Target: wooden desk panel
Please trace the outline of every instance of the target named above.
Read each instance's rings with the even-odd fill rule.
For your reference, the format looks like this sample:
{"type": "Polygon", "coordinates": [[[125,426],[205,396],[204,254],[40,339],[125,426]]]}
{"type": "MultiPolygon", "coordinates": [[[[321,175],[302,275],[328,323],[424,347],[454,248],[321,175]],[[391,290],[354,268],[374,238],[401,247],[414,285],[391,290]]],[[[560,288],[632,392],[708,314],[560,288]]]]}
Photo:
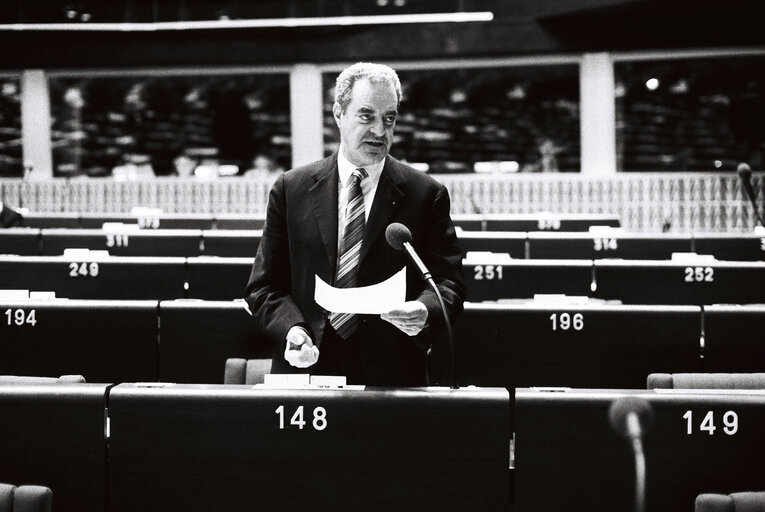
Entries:
{"type": "Polygon", "coordinates": [[[243,386],[204,386],[178,385],[161,388],[145,388],[124,384],[111,389],[109,412],[111,428],[109,469],[109,511],[250,511],[254,509],[289,511],[379,511],[402,510],[458,511],[473,510],[507,512],[509,505],[509,396],[505,389],[451,390],[447,389],[267,390],[243,386]]]}

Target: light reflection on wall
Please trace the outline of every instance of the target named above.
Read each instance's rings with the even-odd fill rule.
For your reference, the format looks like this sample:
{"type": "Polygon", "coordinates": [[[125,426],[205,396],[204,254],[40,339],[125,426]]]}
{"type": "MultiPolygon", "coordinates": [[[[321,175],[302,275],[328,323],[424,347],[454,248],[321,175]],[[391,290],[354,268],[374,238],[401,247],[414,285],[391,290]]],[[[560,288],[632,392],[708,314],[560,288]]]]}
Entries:
{"type": "Polygon", "coordinates": [[[757,170],[765,167],[765,78],[762,71],[765,67],[765,57],[729,57],[637,62],[619,62],[615,63],[617,115],[617,154],[619,171],[733,171],[740,161],[747,161],[757,170]]]}

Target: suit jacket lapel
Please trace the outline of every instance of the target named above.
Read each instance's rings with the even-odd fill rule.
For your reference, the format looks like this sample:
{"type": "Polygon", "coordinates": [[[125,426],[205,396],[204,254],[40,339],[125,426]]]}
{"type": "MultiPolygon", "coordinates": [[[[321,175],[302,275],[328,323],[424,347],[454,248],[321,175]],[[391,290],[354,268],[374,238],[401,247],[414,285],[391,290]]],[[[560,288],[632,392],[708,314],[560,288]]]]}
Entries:
{"type": "Polygon", "coordinates": [[[335,275],[336,271],[338,235],[338,182],[337,161],[336,157],[325,160],[326,164],[321,166],[314,172],[313,176],[316,181],[309,191],[314,217],[317,223],[322,241],[325,247],[331,270],[331,276],[335,275]]]}
{"type": "Polygon", "coordinates": [[[405,180],[399,171],[397,161],[388,155],[382,171],[368,219],[365,227],[365,231],[360,252],[360,266],[364,261],[366,256],[379,237],[384,236],[384,232],[396,211],[401,207],[401,199],[404,195],[405,180]]]}

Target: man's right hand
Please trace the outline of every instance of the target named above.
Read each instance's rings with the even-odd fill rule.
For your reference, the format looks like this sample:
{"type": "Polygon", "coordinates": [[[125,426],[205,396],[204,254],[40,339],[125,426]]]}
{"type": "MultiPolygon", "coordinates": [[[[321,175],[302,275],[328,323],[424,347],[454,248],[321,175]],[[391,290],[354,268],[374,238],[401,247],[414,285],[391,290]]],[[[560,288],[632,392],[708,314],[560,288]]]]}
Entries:
{"type": "Polygon", "coordinates": [[[298,368],[305,368],[317,363],[319,356],[319,350],[313,343],[310,336],[306,330],[299,326],[292,326],[288,332],[286,338],[286,345],[284,355],[285,360],[291,365],[298,368]]]}

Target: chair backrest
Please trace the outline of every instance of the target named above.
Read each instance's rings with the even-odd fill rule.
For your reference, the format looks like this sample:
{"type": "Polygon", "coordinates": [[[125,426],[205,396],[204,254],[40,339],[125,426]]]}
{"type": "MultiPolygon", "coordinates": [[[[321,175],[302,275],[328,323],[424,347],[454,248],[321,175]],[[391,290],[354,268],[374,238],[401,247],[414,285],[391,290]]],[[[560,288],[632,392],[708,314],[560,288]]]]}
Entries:
{"type": "Polygon", "coordinates": [[[271,363],[271,359],[252,359],[230,358],[226,360],[224,375],[224,384],[242,384],[251,385],[263,383],[265,374],[270,373],[271,363]]]}
{"type": "Polygon", "coordinates": [[[668,389],[765,389],[765,373],[676,373],[672,374],[664,373],[653,373],[647,377],[647,389],[661,388],[668,389]]]}
{"type": "Polygon", "coordinates": [[[86,381],[83,375],[65,375],[58,377],[23,376],[11,375],[0,375],[0,384],[66,384],[85,383],[86,381]]]}
{"type": "Polygon", "coordinates": [[[51,512],[52,508],[52,492],[50,488],[36,485],[24,485],[16,487],[10,484],[0,483],[0,512],[51,512]]]}
{"type": "Polygon", "coordinates": [[[760,491],[758,492],[742,492],[732,493],[728,495],[718,494],[702,494],[698,495],[695,501],[695,512],[765,512],[765,492],[760,491]]]}

